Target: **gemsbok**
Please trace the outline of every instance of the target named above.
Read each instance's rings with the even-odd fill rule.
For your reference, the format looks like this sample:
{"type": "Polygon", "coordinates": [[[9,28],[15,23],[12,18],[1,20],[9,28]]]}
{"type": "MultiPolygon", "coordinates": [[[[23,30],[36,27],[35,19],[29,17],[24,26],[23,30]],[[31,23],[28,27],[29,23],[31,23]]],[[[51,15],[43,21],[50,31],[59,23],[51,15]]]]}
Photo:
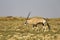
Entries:
{"type": "Polygon", "coordinates": [[[40,18],[35,17],[35,18],[28,19],[31,13],[30,11],[29,13],[26,20],[25,25],[30,24],[32,24],[34,28],[36,25],[36,28],[38,24],[42,24],[43,26],[47,25],[50,31],[50,26],[47,21],[47,19],[42,17],[40,18]]]}

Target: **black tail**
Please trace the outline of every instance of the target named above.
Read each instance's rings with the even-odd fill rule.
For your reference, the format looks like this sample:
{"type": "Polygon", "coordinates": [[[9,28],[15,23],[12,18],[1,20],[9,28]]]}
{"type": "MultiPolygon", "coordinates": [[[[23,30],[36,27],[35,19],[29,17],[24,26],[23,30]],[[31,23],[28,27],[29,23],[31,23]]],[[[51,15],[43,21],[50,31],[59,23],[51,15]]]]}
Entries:
{"type": "Polygon", "coordinates": [[[47,22],[48,29],[50,30],[50,26],[47,22]]]}
{"type": "Polygon", "coordinates": [[[45,19],[49,30],[50,30],[50,26],[48,22],[48,18],[42,18],[45,19]]]}

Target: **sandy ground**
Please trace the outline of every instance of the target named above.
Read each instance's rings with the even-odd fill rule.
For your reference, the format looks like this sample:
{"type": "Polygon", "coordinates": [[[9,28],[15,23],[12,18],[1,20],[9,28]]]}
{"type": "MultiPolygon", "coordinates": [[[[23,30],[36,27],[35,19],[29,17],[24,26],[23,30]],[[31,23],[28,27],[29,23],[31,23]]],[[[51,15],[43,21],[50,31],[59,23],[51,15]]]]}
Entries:
{"type": "Polygon", "coordinates": [[[36,27],[32,27],[32,25],[27,24],[29,25],[24,25],[25,20],[26,22],[25,18],[19,17],[7,17],[9,18],[4,17],[0,17],[0,40],[60,40],[60,18],[51,18],[47,19],[50,26],[50,30],[49,31],[47,24],[43,29],[43,25],[40,24],[36,27]]]}

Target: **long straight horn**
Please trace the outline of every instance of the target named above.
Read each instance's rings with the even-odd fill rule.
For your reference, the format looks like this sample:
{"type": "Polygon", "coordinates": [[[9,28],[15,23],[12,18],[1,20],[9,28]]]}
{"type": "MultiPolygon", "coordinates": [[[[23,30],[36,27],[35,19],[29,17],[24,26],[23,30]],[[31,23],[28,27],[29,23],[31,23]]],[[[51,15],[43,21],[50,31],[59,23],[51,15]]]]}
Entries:
{"type": "Polygon", "coordinates": [[[30,11],[29,13],[26,20],[28,20],[29,17],[31,13],[30,11]]]}
{"type": "Polygon", "coordinates": [[[27,21],[31,13],[30,11],[28,15],[29,16],[27,16],[25,24],[27,24],[27,21]]]}

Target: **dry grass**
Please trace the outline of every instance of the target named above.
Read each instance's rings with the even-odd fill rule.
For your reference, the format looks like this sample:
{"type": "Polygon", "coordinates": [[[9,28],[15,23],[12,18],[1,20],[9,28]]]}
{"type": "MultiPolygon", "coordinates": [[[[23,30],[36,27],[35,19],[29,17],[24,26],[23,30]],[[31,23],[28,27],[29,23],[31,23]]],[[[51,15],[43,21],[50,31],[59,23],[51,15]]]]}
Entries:
{"type": "Polygon", "coordinates": [[[34,27],[33,29],[32,25],[26,25],[28,26],[24,25],[25,19],[26,18],[20,17],[0,17],[0,40],[60,40],[60,18],[51,18],[47,19],[51,29],[50,31],[47,26],[46,24],[45,28],[46,28],[44,31],[42,25],[38,25],[38,27],[34,27]]]}

